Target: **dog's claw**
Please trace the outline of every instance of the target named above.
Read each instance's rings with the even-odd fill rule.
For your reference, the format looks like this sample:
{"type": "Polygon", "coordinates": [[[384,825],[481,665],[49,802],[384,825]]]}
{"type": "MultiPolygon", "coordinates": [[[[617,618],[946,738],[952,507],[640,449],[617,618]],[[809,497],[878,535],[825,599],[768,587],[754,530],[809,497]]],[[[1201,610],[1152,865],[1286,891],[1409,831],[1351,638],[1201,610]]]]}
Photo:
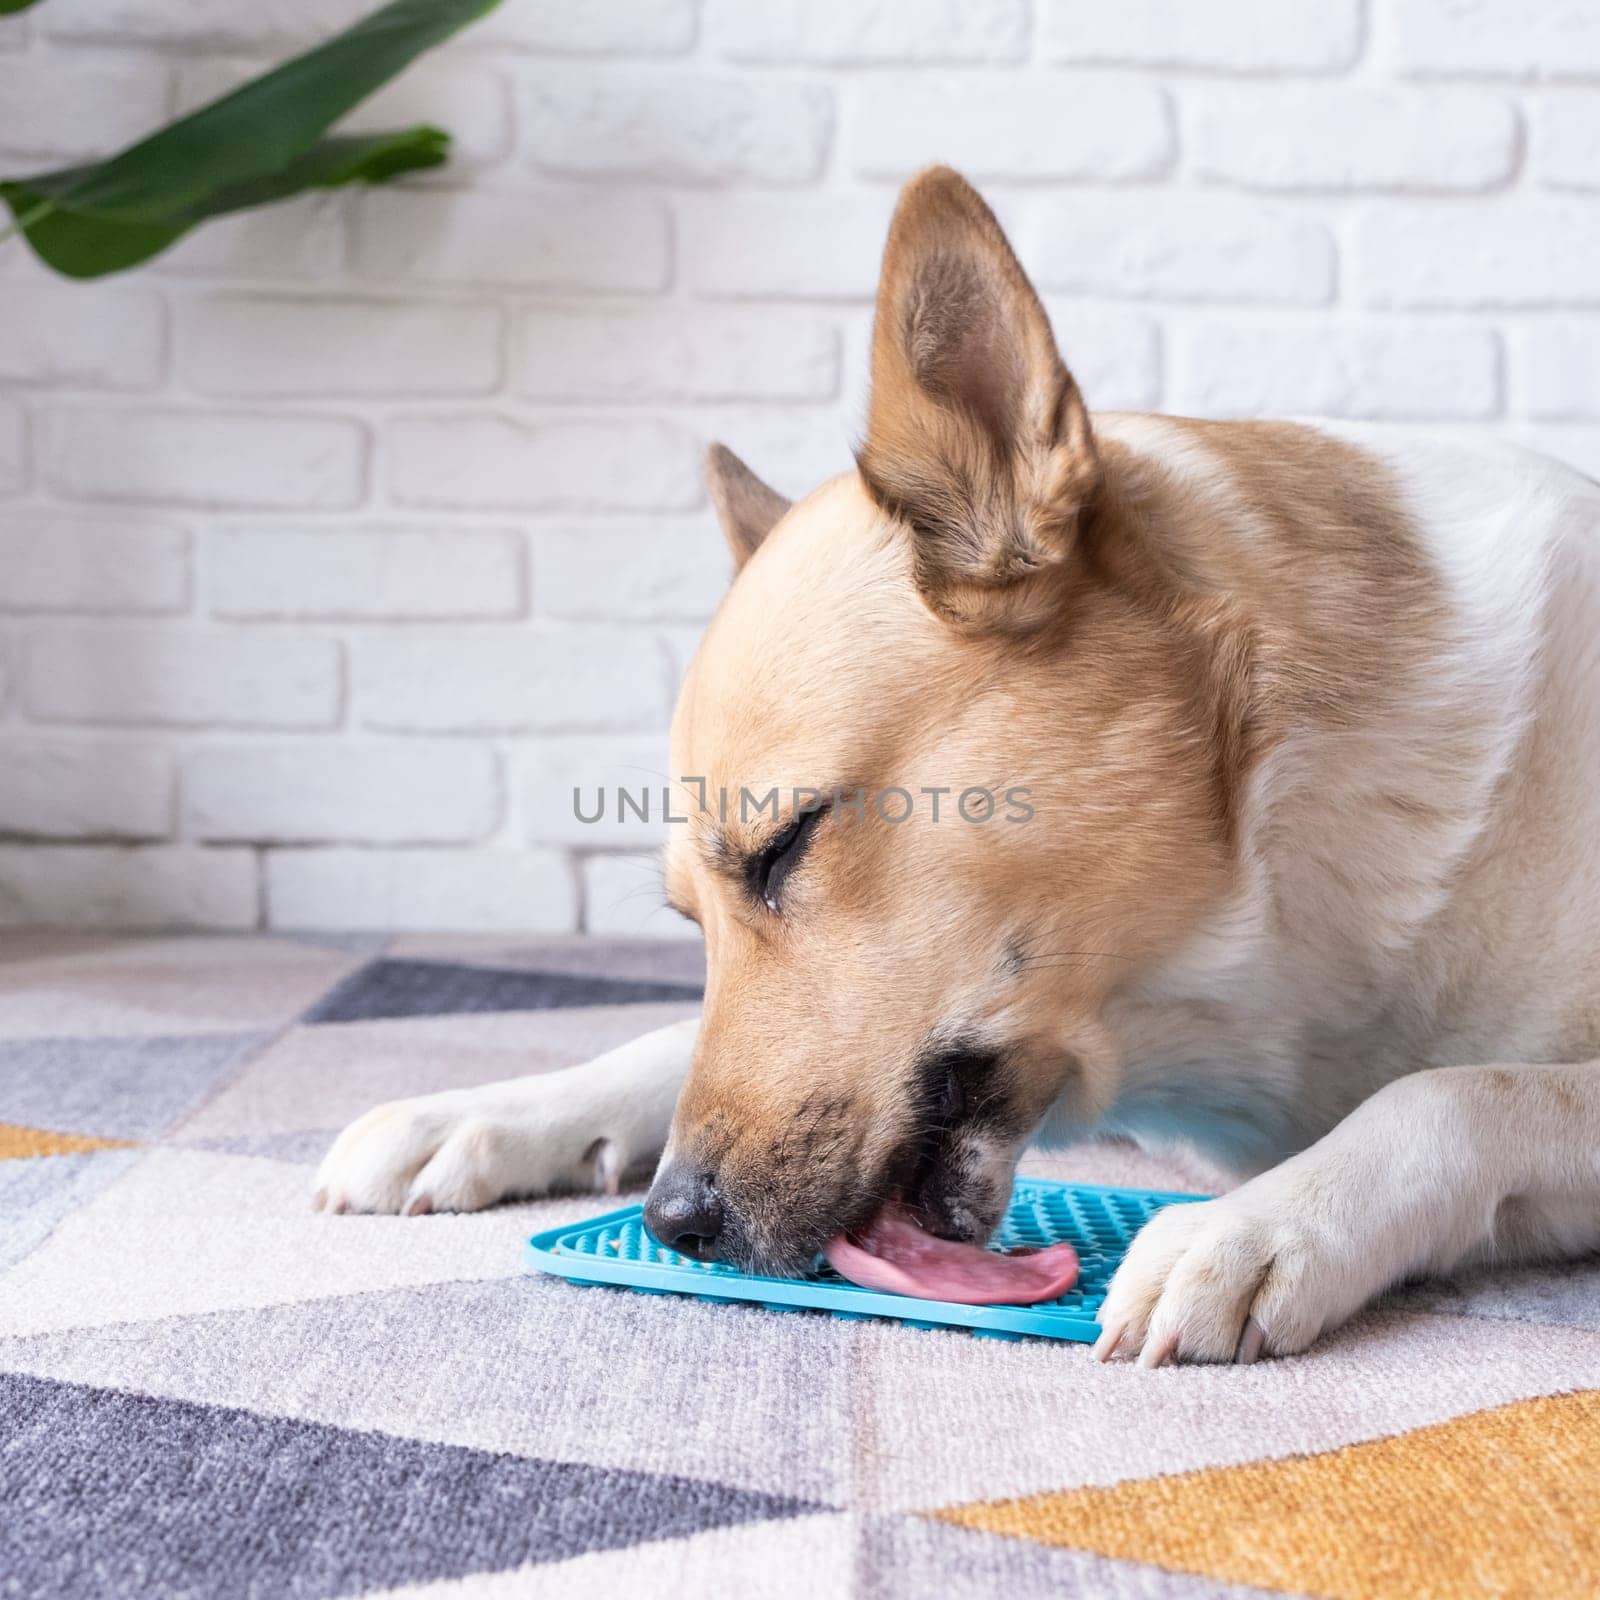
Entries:
{"type": "Polygon", "coordinates": [[[404,1215],[413,1217],[430,1214],[433,1209],[431,1197],[425,1192],[414,1196],[405,1207],[404,1215]]]}
{"type": "Polygon", "coordinates": [[[1168,1364],[1177,1351],[1179,1343],[1179,1335],[1175,1333],[1165,1336],[1159,1343],[1147,1343],[1141,1353],[1139,1359],[1139,1364],[1144,1367],[1154,1369],[1168,1364]]]}
{"type": "Polygon", "coordinates": [[[320,1212],[325,1209],[328,1197],[326,1188],[318,1188],[313,1195],[311,1204],[314,1211],[320,1212]]]}
{"type": "Polygon", "coordinates": [[[1094,1359],[1102,1363],[1107,1362],[1116,1354],[1126,1331],[1127,1324],[1125,1320],[1118,1320],[1106,1325],[1094,1345],[1092,1352],[1094,1359]]]}
{"type": "Polygon", "coordinates": [[[1259,1322],[1253,1316],[1247,1318],[1244,1324],[1235,1358],[1236,1364],[1252,1364],[1258,1360],[1262,1352],[1265,1336],[1264,1330],[1259,1322]]]}

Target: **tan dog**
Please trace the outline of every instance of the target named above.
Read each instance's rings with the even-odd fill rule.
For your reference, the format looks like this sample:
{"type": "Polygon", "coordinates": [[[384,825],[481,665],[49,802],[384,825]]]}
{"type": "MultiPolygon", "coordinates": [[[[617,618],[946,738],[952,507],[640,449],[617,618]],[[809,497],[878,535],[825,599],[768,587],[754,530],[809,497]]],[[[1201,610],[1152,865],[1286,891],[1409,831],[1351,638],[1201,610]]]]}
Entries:
{"type": "Polygon", "coordinates": [[[1600,1246],[1600,487],[1528,453],[1302,426],[1087,414],[1038,301],[987,207],[956,174],[936,168],[908,186],[891,227],[877,309],[869,431],[858,469],[791,508],[720,447],[708,459],[710,487],[740,570],[685,680],[673,728],[673,773],[705,779],[712,802],[668,832],[667,890],[704,929],[710,970],[702,1022],[654,1034],[579,1070],[387,1105],[348,1128],[321,1167],[318,1202],[338,1211],[464,1209],[614,1174],[666,1148],[650,1201],[652,1225],[684,1248],[765,1270],[800,1271],[823,1241],[900,1191],[934,1233],[981,1241],[999,1218],[1024,1144],[1103,1130],[1197,1147],[1248,1180],[1219,1200],[1163,1212],[1136,1241],[1105,1301],[1101,1353],[1219,1361],[1300,1350],[1396,1279],[1476,1261],[1572,1255],[1600,1246]],[[1023,794],[1014,815],[967,823],[951,810],[965,790],[1023,794]],[[714,795],[776,788],[783,814],[720,815],[714,795]],[[876,798],[944,792],[945,814],[887,821],[876,798]]]}

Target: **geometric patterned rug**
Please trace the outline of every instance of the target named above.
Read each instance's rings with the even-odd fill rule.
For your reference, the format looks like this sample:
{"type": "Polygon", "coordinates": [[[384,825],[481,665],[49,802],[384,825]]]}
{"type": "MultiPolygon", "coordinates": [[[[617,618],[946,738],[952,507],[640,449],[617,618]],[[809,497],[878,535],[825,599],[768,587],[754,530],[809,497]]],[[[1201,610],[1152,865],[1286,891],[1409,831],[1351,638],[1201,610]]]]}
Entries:
{"type": "MultiPolygon", "coordinates": [[[[692,1011],[702,974],[692,945],[455,938],[154,938],[12,933],[0,939],[0,1596],[396,1597],[479,1600],[516,1596],[1066,1597],[1159,1600],[1288,1593],[1335,1597],[1595,1596],[1600,1580],[1600,1263],[1501,1273],[1405,1288],[1302,1357],[1227,1369],[1097,1366],[1084,1348],[581,1288],[521,1271],[525,1235],[616,1203],[590,1196],[412,1219],[316,1215],[309,1207],[310,1173],[337,1128],[378,1100],[568,1065],[692,1011]]],[[[1025,1168],[1095,1182],[1193,1187],[1195,1173],[1124,1147],[1095,1143],[1025,1168]]]]}

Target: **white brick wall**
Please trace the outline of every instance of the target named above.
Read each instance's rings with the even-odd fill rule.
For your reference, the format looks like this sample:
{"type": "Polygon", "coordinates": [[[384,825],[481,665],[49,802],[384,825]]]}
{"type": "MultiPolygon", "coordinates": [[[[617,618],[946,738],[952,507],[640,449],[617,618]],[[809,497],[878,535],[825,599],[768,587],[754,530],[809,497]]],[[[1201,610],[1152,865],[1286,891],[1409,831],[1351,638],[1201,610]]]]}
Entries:
{"type": "Polygon", "coordinates": [[[529,161],[536,170],[569,177],[604,177],[695,184],[743,180],[763,184],[801,183],[821,176],[832,129],[832,97],[824,85],[780,80],[769,82],[713,74],[562,68],[532,75],[519,96],[529,161]]]}
{"type": "Polygon", "coordinates": [[[942,156],[976,182],[1065,180],[1113,182],[1158,178],[1172,168],[1175,146],[1167,97],[1156,87],[1133,78],[1051,73],[1020,79],[988,72],[959,76],[924,71],[913,77],[897,77],[861,100],[855,119],[851,166],[863,178],[902,180],[928,162],[929,129],[938,129],[942,156]]]}
{"type": "MultiPolygon", "coordinates": [[[[121,61],[100,59],[86,52],[73,61],[74,93],[65,95],[51,75],[29,70],[13,57],[0,72],[0,157],[27,170],[38,170],[39,164],[67,158],[86,158],[135,140],[166,117],[170,98],[169,72],[144,60],[121,61]],[[94,116],[84,116],[85,106],[95,107],[94,116]]],[[[20,35],[26,24],[20,19],[5,19],[20,35]]],[[[0,30],[0,46],[7,36],[0,30]]]]}
{"type": "Polygon", "coordinates": [[[0,610],[24,615],[35,612],[80,612],[119,615],[178,613],[186,610],[189,594],[190,536],[181,526],[152,515],[114,516],[103,513],[18,508],[0,515],[0,610]]]}
{"type": "Polygon", "coordinates": [[[472,632],[431,632],[422,638],[385,631],[355,642],[352,673],[353,718],[360,726],[395,732],[501,732],[517,734],[578,729],[629,729],[660,725],[668,711],[667,661],[661,646],[647,631],[583,624],[472,632]]]}
{"type": "Polygon", "coordinates": [[[525,539],[520,530],[397,525],[324,527],[269,522],[260,525],[215,525],[209,545],[209,608],[215,616],[232,619],[372,620],[379,623],[431,619],[511,619],[523,615],[526,604],[525,539]]]}
{"type": "Polygon", "coordinates": [[[182,410],[115,408],[79,405],[47,410],[42,415],[44,474],[48,487],[64,500],[127,502],[188,507],[244,507],[334,510],[353,508],[361,501],[366,439],[361,427],[349,419],[300,415],[264,416],[199,409],[182,410]]]}
{"type": "Polygon", "coordinates": [[[1089,7],[1076,0],[1042,0],[1042,56],[1047,60],[1209,70],[1240,74],[1327,73],[1357,65],[1362,44],[1362,0],[1321,0],[1314,6],[1285,5],[1278,0],[1119,0],[1118,4],[1089,7]]]}
{"type": "MultiPolygon", "coordinates": [[[[509,1],[362,110],[355,127],[438,120],[459,136],[453,165],[395,188],[319,196],[212,224],[142,272],[94,286],[53,280],[12,244],[0,248],[0,922],[680,932],[652,887],[674,678],[728,574],[698,476],[703,443],[722,437],[789,494],[846,465],[861,416],[871,294],[895,185],[921,163],[947,159],[981,179],[1039,282],[1066,354],[1093,405],[1235,415],[1315,412],[1510,434],[1600,472],[1600,0],[1116,0],[611,0],[585,6],[509,1]],[[572,787],[651,788],[652,819],[579,823],[572,787]]],[[[53,0],[0,26],[0,173],[104,152],[373,8],[374,0],[53,0]]]]}
{"type": "Polygon", "coordinates": [[[629,313],[568,308],[529,310],[519,321],[516,340],[516,391],[534,400],[768,400],[829,401],[836,396],[839,380],[839,337],[831,322],[810,315],[763,309],[712,310],[691,322],[668,312],[629,313]]]}
{"type": "Polygon", "coordinates": [[[271,926],[316,930],[569,932],[577,920],[579,899],[574,865],[560,851],[511,849],[273,849],[265,854],[266,915],[271,926]]]}
{"type": "Polygon", "coordinates": [[[492,392],[500,382],[504,339],[501,312],[491,305],[426,303],[343,297],[310,302],[303,297],[228,295],[187,302],[179,321],[176,364],[181,381],[200,394],[237,398],[476,395],[492,392]]]}
{"type": "Polygon", "coordinates": [[[74,385],[94,389],[148,389],[159,383],[163,364],[165,328],[164,307],[159,296],[145,289],[102,295],[94,317],[85,318],[82,298],[69,283],[31,282],[6,286],[6,338],[0,345],[0,384],[74,385]]]}
{"type": "Polygon", "coordinates": [[[28,436],[27,419],[22,406],[0,394],[0,496],[14,494],[24,485],[27,474],[28,436]]]}
{"type": "Polygon", "coordinates": [[[389,492],[396,504],[441,510],[506,509],[528,511],[686,510],[699,504],[703,496],[695,435],[683,426],[658,420],[595,416],[578,422],[561,417],[526,421],[508,413],[467,412],[397,417],[388,428],[389,492]]]}
{"type": "Polygon", "coordinates": [[[504,5],[485,24],[479,41],[486,47],[511,46],[552,56],[642,57],[679,55],[691,48],[697,28],[696,0],[609,0],[601,6],[504,5]]]}
{"type": "Polygon", "coordinates": [[[1385,19],[1395,64],[1402,70],[1433,78],[1453,73],[1490,77],[1583,77],[1600,71],[1600,11],[1580,0],[1531,5],[1522,0],[1402,0],[1385,19]]]}
{"type": "Polygon", "coordinates": [[[0,766],[0,835],[68,839],[115,838],[157,840],[171,836],[175,782],[173,753],[158,746],[129,741],[73,740],[27,737],[7,740],[6,759],[0,766]]]}
{"type": "Polygon", "coordinates": [[[480,745],[451,741],[366,742],[326,740],[316,743],[238,745],[217,743],[193,750],[184,763],[182,821],[186,835],[206,842],[441,844],[468,844],[484,840],[497,824],[501,804],[498,765],[494,752],[480,745]]]}
{"type": "Polygon", "coordinates": [[[256,630],[132,627],[118,623],[99,627],[82,624],[33,626],[27,635],[25,704],[34,722],[168,727],[331,728],[337,722],[341,700],[341,646],[332,638],[256,630]]]}
{"type": "Polygon", "coordinates": [[[1227,185],[1291,192],[1323,189],[1354,192],[1390,189],[1416,192],[1489,190],[1510,180],[1519,156],[1519,122],[1513,103],[1501,93],[1473,88],[1421,88],[1318,83],[1291,87],[1224,87],[1192,97],[1188,137],[1195,175],[1227,185]]]}
{"type": "Polygon", "coordinates": [[[43,849],[31,844],[0,844],[0,926],[19,927],[67,923],[91,928],[203,928],[244,930],[260,925],[258,867],[249,850],[162,846],[67,845],[43,849]]]}
{"type": "Polygon", "coordinates": [[[1531,124],[1532,164],[1546,186],[1600,192],[1600,95],[1591,90],[1569,89],[1546,92],[1532,109],[1531,124]]]}

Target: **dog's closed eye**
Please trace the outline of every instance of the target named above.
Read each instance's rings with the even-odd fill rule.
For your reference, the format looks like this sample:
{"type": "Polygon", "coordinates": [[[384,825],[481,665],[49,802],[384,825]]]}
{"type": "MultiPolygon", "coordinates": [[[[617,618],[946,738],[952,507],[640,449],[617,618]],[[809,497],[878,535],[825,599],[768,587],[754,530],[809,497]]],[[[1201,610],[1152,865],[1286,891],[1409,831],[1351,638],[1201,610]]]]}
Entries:
{"type": "Polygon", "coordinates": [[[746,859],[746,876],[750,892],[772,912],[780,910],[779,897],[783,884],[801,862],[818,825],[827,812],[826,805],[799,812],[764,848],[746,859]]]}

